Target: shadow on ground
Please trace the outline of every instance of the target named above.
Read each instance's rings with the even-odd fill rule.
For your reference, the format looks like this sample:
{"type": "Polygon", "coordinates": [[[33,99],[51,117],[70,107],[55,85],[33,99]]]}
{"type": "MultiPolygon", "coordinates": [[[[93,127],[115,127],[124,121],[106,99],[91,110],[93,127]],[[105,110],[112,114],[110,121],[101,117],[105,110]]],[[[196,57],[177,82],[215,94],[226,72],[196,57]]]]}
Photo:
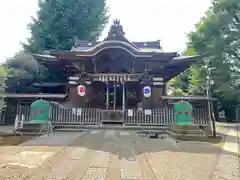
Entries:
{"type": "MultiPolygon", "coordinates": [[[[106,152],[115,153],[121,158],[131,159],[134,155],[138,155],[143,153],[168,152],[181,152],[199,154],[208,154],[210,153],[215,154],[219,154],[222,150],[223,141],[218,144],[214,144],[201,142],[192,142],[186,141],[176,142],[176,140],[164,135],[162,139],[160,138],[154,139],[145,137],[143,134],[139,134],[133,131],[104,130],[87,130],[82,132],[55,132],[49,135],[44,135],[36,138],[32,140],[25,142],[19,146],[43,146],[54,147],[58,146],[79,147],[83,147],[89,149],[106,152]]],[[[227,153],[237,155],[233,152],[225,152],[227,153]]]]}

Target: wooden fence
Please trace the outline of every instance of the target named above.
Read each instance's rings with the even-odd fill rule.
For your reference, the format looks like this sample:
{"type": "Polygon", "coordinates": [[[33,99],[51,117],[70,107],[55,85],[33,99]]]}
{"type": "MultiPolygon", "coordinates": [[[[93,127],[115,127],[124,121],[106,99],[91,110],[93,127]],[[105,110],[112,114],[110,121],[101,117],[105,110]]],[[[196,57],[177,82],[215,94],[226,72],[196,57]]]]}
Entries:
{"type": "MultiPolygon", "coordinates": [[[[95,108],[65,108],[59,105],[55,104],[51,104],[50,109],[50,118],[51,122],[55,125],[71,124],[73,125],[84,124],[88,125],[101,124],[104,120],[102,114],[103,110],[95,108]]],[[[144,110],[128,109],[124,111],[124,116],[123,123],[126,125],[166,125],[170,124],[175,123],[175,119],[173,109],[169,108],[163,108],[161,109],[144,110]]],[[[194,108],[193,113],[193,123],[199,125],[205,125],[210,124],[207,114],[207,109],[203,108],[194,108]]],[[[20,122],[26,122],[30,120],[30,106],[22,105],[18,107],[18,115],[20,122]]]]}

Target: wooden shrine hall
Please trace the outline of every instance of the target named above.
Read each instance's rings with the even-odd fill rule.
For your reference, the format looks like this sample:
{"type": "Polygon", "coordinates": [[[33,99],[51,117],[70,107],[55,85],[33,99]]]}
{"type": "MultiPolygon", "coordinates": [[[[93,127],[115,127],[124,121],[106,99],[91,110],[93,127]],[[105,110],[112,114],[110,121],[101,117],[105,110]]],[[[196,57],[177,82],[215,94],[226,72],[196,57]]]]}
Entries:
{"type": "MultiPolygon", "coordinates": [[[[166,105],[161,97],[166,97],[166,83],[171,79],[188,68],[191,64],[195,62],[199,56],[181,56],[176,52],[163,52],[161,49],[160,41],[132,42],[125,38],[125,34],[119,20],[114,20],[107,37],[102,42],[82,41],[76,38],[75,39],[74,45],[70,51],[52,52],[48,55],[40,54],[33,54],[34,58],[40,63],[47,67],[49,71],[53,71],[56,73],[65,77],[65,82],[57,83],[52,83],[51,86],[62,86],[66,89],[67,99],[63,105],[67,107],[76,107],[97,108],[113,110],[123,110],[127,108],[137,108],[148,109],[164,107],[166,105]],[[79,96],[77,88],[80,85],[85,86],[86,95],[79,96]],[[150,87],[150,91],[147,98],[144,94],[143,87],[150,87]]],[[[42,87],[47,87],[49,84],[41,84],[42,87]]]]}

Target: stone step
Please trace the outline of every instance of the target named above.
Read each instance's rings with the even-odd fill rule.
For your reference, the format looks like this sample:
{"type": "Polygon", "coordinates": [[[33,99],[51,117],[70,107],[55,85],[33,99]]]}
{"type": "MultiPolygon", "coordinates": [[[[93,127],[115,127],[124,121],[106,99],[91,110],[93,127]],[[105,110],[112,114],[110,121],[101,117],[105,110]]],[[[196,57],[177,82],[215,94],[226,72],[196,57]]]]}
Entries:
{"type": "Polygon", "coordinates": [[[26,129],[22,128],[17,131],[24,135],[35,135],[40,134],[41,135],[49,133],[47,132],[51,132],[54,130],[42,129],[43,130],[39,129],[26,129]]]}
{"type": "Polygon", "coordinates": [[[166,130],[166,133],[170,136],[174,138],[179,138],[177,139],[181,138],[180,139],[182,138],[183,140],[198,139],[203,139],[208,137],[203,133],[198,133],[192,134],[194,133],[190,134],[178,134],[169,130],[166,130]]]}
{"type": "Polygon", "coordinates": [[[22,135],[32,136],[41,135],[47,134],[47,131],[46,133],[40,132],[42,133],[30,132],[21,132],[22,135]]]}
{"type": "Polygon", "coordinates": [[[49,130],[44,128],[43,129],[39,128],[22,128],[18,130],[20,131],[18,132],[38,132],[43,131],[41,132],[46,132],[49,130]]]}
{"type": "MultiPolygon", "coordinates": [[[[131,131],[135,131],[139,134],[151,134],[155,133],[160,134],[165,134],[165,130],[154,130],[148,129],[150,130],[135,129],[126,129],[126,130],[131,131]]],[[[56,129],[53,131],[60,132],[82,132],[88,129],[78,128],[80,129],[72,128],[58,128],[60,129],[56,129]]],[[[123,130],[125,129],[117,129],[119,130],[123,130]]]]}
{"type": "Polygon", "coordinates": [[[27,122],[29,123],[24,123],[23,126],[23,128],[37,128],[48,127],[49,125],[49,123],[31,123],[27,122]]]}
{"type": "MultiPolygon", "coordinates": [[[[27,123],[23,124],[23,127],[18,130],[20,133],[25,134],[44,134],[50,131],[51,131],[53,130],[48,127],[50,125],[47,123],[27,123]]],[[[53,128],[52,126],[51,128],[53,128]]]]}
{"type": "Polygon", "coordinates": [[[199,130],[200,129],[198,125],[183,125],[171,124],[170,127],[170,129],[175,130],[199,130]]]}
{"type": "Polygon", "coordinates": [[[144,130],[145,129],[159,130],[168,129],[168,126],[130,126],[114,125],[77,125],[64,124],[60,125],[55,125],[55,128],[56,130],[61,129],[124,129],[131,130],[131,129],[133,130],[140,129],[144,130]]]}
{"type": "Polygon", "coordinates": [[[178,130],[180,131],[175,130],[173,131],[170,129],[171,132],[178,134],[206,134],[201,130],[178,130]]]}

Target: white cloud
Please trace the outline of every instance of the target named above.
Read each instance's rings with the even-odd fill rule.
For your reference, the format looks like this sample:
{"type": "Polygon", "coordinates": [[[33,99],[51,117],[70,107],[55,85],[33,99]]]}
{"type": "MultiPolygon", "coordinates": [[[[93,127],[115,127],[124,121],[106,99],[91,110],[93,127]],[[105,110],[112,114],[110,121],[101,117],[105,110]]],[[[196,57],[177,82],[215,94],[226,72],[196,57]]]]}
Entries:
{"type": "MultiPolygon", "coordinates": [[[[194,24],[197,23],[209,6],[211,0],[108,0],[108,4],[110,8],[111,19],[117,18],[120,19],[127,37],[131,41],[143,41],[160,39],[165,51],[181,51],[184,49],[186,40],[186,33],[190,32],[194,28],[194,24]]],[[[20,42],[25,40],[28,35],[27,25],[31,19],[30,17],[35,15],[37,9],[38,0],[25,0],[21,1],[17,0],[10,0],[6,1],[0,2],[0,20],[1,24],[0,33],[0,37],[1,41],[0,46],[0,61],[3,61],[4,57],[12,56],[13,54],[21,49],[20,42]]],[[[107,32],[110,25],[107,26],[103,33],[103,37],[107,35],[107,32]]]]}

